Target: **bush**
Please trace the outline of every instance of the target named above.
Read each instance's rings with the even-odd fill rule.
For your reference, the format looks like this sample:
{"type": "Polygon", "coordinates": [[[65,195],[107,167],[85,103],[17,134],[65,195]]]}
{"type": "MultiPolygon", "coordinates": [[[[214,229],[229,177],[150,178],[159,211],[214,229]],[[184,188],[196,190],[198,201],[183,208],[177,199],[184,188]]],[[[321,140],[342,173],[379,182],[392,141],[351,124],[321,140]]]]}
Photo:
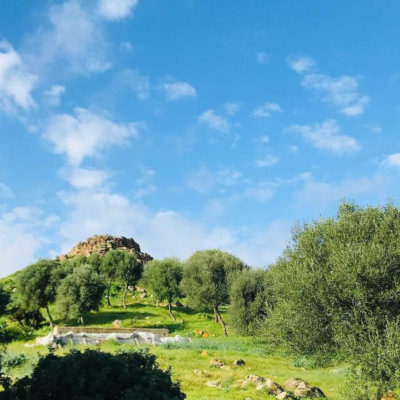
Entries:
{"type": "Polygon", "coordinates": [[[262,270],[245,270],[237,278],[231,287],[230,294],[229,320],[236,332],[243,335],[254,335],[259,329],[261,322],[266,318],[268,311],[267,274],[262,270]]]}
{"type": "Polygon", "coordinates": [[[181,391],[179,383],[172,382],[170,370],[163,371],[157,365],[155,356],[146,351],[121,352],[115,355],[87,349],[84,353],[74,350],[64,356],[57,356],[51,353],[41,358],[34,370],[31,377],[25,377],[15,383],[0,394],[0,399],[15,400],[19,399],[40,400],[52,398],[62,400],[100,400],[104,399],[139,400],[180,400],[186,397],[181,391]]]}
{"type": "Polygon", "coordinates": [[[400,313],[400,300],[398,294],[398,283],[400,279],[400,210],[393,206],[359,208],[352,204],[345,203],[340,206],[336,218],[324,219],[294,229],[292,244],[269,272],[275,303],[271,316],[264,325],[264,333],[271,338],[278,338],[293,351],[302,354],[334,354],[338,349],[346,351],[346,356],[351,358],[357,351],[353,344],[361,343],[364,339],[363,332],[367,324],[382,334],[388,321],[394,321],[400,313]]]}

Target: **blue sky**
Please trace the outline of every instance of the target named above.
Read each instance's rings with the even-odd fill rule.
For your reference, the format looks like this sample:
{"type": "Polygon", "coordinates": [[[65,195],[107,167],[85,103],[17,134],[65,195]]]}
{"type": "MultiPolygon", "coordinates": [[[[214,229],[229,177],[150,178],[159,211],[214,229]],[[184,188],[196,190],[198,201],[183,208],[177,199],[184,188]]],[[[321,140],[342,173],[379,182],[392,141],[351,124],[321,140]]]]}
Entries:
{"type": "Polygon", "coordinates": [[[2,256],[0,276],[6,275],[41,257],[55,257],[91,235],[106,233],[134,237],[145,251],[156,257],[175,256],[185,258],[198,249],[218,247],[236,254],[252,266],[265,266],[274,261],[288,243],[292,224],[334,214],[339,202],[345,198],[363,205],[397,202],[400,165],[399,119],[400,53],[398,49],[400,4],[396,1],[376,2],[334,0],[272,1],[251,0],[244,2],[197,0],[72,0],[31,2],[16,0],[3,4],[0,16],[0,249],[2,256]]]}

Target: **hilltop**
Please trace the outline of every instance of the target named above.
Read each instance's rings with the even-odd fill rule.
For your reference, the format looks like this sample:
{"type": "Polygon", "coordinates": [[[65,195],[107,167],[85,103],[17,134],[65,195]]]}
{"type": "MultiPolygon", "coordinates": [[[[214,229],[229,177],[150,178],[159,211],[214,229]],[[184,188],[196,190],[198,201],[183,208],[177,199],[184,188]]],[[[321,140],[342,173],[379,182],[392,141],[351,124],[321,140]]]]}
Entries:
{"type": "Polygon", "coordinates": [[[73,247],[71,251],[66,254],[59,257],[60,260],[76,256],[83,256],[87,257],[95,253],[103,256],[108,252],[112,250],[121,250],[130,252],[136,254],[138,260],[145,262],[149,261],[153,259],[149,254],[142,252],[140,246],[133,238],[119,237],[108,235],[95,235],[85,240],[78,243],[73,247]]]}

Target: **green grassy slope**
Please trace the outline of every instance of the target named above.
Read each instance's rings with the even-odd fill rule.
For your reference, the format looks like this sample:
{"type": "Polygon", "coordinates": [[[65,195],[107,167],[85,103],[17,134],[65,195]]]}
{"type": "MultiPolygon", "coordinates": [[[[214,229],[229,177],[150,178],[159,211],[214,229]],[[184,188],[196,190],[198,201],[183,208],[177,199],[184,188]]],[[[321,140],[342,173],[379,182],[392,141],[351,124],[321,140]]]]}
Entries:
{"type": "MultiPolygon", "coordinates": [[[[243,400],[248,397],[254,400],[259,399],[268,399],[269,397],[256,392],[254,387],[240,388],[240,380],[249,374],[255,374],[273,379],[282,385],[288,378],[299,377],[322,389],[331,400],[338,400],[340,387],[346,380],[346,367],[332,367],[325,369],[309,369],[294,367],[293,360],[279,356],[273,350],[255,340],[239,337],[232,335],[226,338],[222,336],[221,327],[215,323],[211,314],[199,313],[184,309],[175,310],[177,318],[176,323],[171,319],[165,307],[157,307],[148,299],[132,299],[126,311],[119,305],[102,308],[99,312],[91,314],[86,320],[86,325],[94,327],[111,327],[113,321],[117,319],[121,320],[124,327],[165,327],[169,329],[172,335],[179,334],[183,336],[190,335],[193,340],[189,343],[166,345],[158,347],[151,346],[151,352],[157,355],[160,364],[164,369],[171,365],[174,379],[181,380],[183,390],[189,400],[221,399],[238,400],[243,400]],[[246,366],[238,368],[230,368],[218,369],[210,366],[210,358],[217,358],[223,360],[227,365],[240,358],[246,361],[246,366]],[[210,380],[220,380],[224,388],[220,389],[207,387],[205,383],[210,380]],[[193,330],[207,331],[209,338],[196,338],[193,330]],[[195,374],[194,369],[206,371],[206,376],[199,376],[195,374]],[[209,353],[205,357],[201,354],[205,350],[209,353]]],[[[24,352],[34,362],[38,352],[45,353],[46,349],[38,347],[26,347],[22,342],[14,342],[8,346],[8,351],[12,353],[24,352]]],[[[113,352],[130,347],[113,343],[102,344],[102,350],[113,352]]],[[[12,370],[10,375],[19,376],[28,372],[32,365],[28,363],[21,368],[12,370]]],[[[65,352],[66,348],[58,351],[65,352]]]]}

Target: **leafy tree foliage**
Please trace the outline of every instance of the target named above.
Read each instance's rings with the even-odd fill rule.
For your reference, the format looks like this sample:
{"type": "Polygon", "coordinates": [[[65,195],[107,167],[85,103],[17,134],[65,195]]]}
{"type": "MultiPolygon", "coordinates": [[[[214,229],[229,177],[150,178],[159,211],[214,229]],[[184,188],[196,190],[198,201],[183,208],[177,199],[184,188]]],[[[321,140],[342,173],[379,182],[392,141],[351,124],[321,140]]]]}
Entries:
{"type": "Polygon", "coordinates": [[[396,320],[400,312],[400,246],[400,210],[393,206],[360,208],[352,204],[345,203],[340,206],[336,218],[325,219],[299,227],[294,231],[292,244],[285,252],[283,256],[270,270],[269,277],[272,283],[276,304],[271,315],[266,324],[266,331],[276,338],[281,338],[294,351],[307,354],[322,353],[331,353],[337,349],[346,349],[348,355],[354,354],[359,345],[363,340],[363,332],[368,325],[380,332],[385,330],[388,322],[396,320]]]}
{"type": "Polygon", "coordinates": [[[92,269],[90,265],[84,265],[74,269],[72,274],[63,279],[58,289],[56,301],[57,307],[63,318],[68,319],[79,319],[83,325],[85,314],[93,310],[97,310],[101,304],[105,286],[100,276],[92,269]]]}
{"type": "Polygon", "coordinates": [[[179,259],[175,258],[167,258],[162,260],[153,260],[146,264],[143,278],[145,286],[149,288],[158,301],[167,301],[169,313],[174,320],[176,320],[175,316],[172,312],[171,307],[173,302],[182,296],[180,288],[183,272],[183,266],[179,259]]]}
{"type": "Polygon", "coordinates": [[[218,250],[205,250],[195,252],[187,261],[183,271],[182,288],[189,301],[194,307],[202,309],[211,309],[214,311],[215,321],[221,323],[224,335],[227,335],[226,325],[220,314],[220,306],[229,303],[229,291],[232,283],[238,274],[246,268],[243,262],[238,258],[228,253],[218,250]]]}
{"type": "Polygon", "coordinates": [[[126,308],[126,296],[128,292],[129,288],[135,286],[141,277],[143,270],[143,264],[139,261],[137,259],[135,254],[128,252],[124,252],[123,257],[123,262],[119,262],[117,265],[117,278],[123,286],[123,307],[126,308]]]}
{"type": "Polygon", "coordinates": [[[0,286],[0,316],[4,315],[5,314],[7,310],[7,306],[9,305],[11,298],[10,293],[4,289],[0,286]]]}
{"type": "Polygon", "coordinates": [[[186,396],[181,392],[179,383],[172,382],[170,371],[162,371],[157,364],[155,356],[146,351],[124,352],[114,355],[86,349],[84,353],[74,350],[64,356],[57,356],[51,353],[41,358],[34,370],[31,377],[25,377],[6,389],[0,396],[1,400],[14,400],[21,399],[40,400],[52,398],[62,400],[107,400],[111,399],[130,400],[183,400],[186,396]]]}
{"type": "Polygon", "coordinates": [[[267,279],[267,273],[263,270],[244,270],[235,280],[232,285],[230,292],[230,296],[229,319],[236,332],[242,335],[252,335],[256,334],[261,324],[267,317],[270,299],[268,295],[269,287],[267,279]]]}
{"type": "Polygon", "coordinates": [[[19,300],[23,309],[34,311],[38,311],[42,308],[45,308],[51,325],[54,323],[48,305],[54,302],[59,281],[56,276],[56,274],[59,264],[57,260],[49,260],[43,259],[27,267],[19,273],[17,277],[16,288],[19,300]]]}
{"type": "Polygon", "coordinates": [[[121,270],[125,262],[125,252],[120,250],[111,250],[105,255],[101,261],[100,270],[103,277],[107,286],[107,303],[110,307],[111,303],[110,297],[112,284],[118,276],[118,271],[121,270]]]}

